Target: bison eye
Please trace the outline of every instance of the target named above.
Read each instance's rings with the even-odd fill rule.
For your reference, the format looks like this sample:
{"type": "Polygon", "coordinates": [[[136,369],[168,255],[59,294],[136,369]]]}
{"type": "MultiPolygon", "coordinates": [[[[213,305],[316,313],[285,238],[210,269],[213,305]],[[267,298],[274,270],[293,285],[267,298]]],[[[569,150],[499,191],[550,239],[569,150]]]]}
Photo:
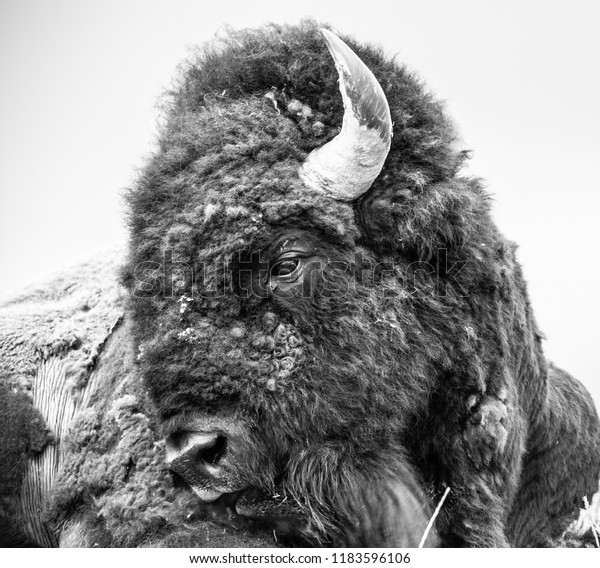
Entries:
{"type": "Polygon", "coordinates": [[[275,263],[271,270],[271,275],[277,277],[288,277],[293,275],[299,267],[300,263],[300,258],[286,258],[275,263]]]}

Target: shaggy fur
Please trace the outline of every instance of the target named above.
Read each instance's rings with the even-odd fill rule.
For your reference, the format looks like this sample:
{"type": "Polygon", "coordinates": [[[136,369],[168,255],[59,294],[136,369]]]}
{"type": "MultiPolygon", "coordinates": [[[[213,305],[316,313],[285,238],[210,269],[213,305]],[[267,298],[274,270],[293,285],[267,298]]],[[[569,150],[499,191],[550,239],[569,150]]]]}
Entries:
{"type": "Polygon", "coordinates": [[[48,441],[48,437],[43,418],[33,406],[30,398],[25,394],[9,390],[2,380],[0,383],[0,454],[3,458],[0,462],[0,547],[15,546],[27,546],[30,542],[24,533],[10,520],[16,517],[19,508],[14,496],[20,492],[27,467],[28,459],[40,453],[48,441]]]}
{"type": "MultiPolygon", "coordinates": [[[[451,490],[427,544],[450,546],[542,546],[580,542],[581,531],[573,521],[585,495],[592,497],[600,471],[600,425],[590,397],[576,380],[546,362],[513,245],[498,232],[489,215],[489,200],[479,181],[459,174],[467,155],[455,149],[455,134],[440,105],[411,73],[375,49],[345,39],[379,79],[390,104],[395,133],[384,169],[367,194],[355,203],[343,203],[305,191],[297,169],[310,151],[336,136],[343,114],[335,69],[315,22],[297,26],[270,26],[260,30],[228,33],[219,46],[203,48],[183,67],[180,80],[165,102],[165,116],[156,150],[128,195],[131,233],[129,255],[122,277],[129,295],[124,307],[114,277],[114,260],[95,262],[0,307],[0,364],[3,408],[27,408],[21,434],[3,425],[4,455],[16,455],[5,472],[13,495],[49,470],[50,480],[35,496],[35,510],[43,510],[44,526],[61,546],[271,546],[280,544],[355,546],[414,546],[419,542],[430,513],[448,485],[451,490]],[[236,481],[253,489],[205,506],[174,484],[166,466],[162,436],[198,417],[234,421],[245,451],[234,456],[236,481]],[[301,249],[303,272],[296,281],[277,280],[271,271],[282,255],[301,249]],[[52,417],[54,391],[73,414],[71,425],[52,417]],[[16,390],[33,392],[45,424],[16,390]],[[25,473],[24,452],[35,452],[25,473]],[[49,426],[54,442],[42,447],[49,426]]],[[[6,512],[36,543],[46,543],[21,504],[30,493],[22,493],[6,512]]],[[[27,542],[19,532],[12,542],[27,542]]]]}
{"type": "Polygon", "coordinates": [[[124,255],[119,249],[94,258],[0,304],[0,444],[0,546],[209,546],[236,547],[277,546],[270,528],[261,523],[224,523],[225,514],[201,509],[189,490],[175,486],[165,463],[164,450],[144,388],[138,376],[116,271],[124,255]],[[32,397],[39,409],[33,408],[32,397]]]}
{"type": "Polygon", "coordinates": [[[201,50],[186,66],[170,98],[157,149],[129,194],[131,237],[130,256],[124,276],[141,372],[163,421],[183,416],[235,416],[253,450],[236,473],[246,485],[292,496],[305,511],[306,523],[317,544],[397,546],[415,542],[413,533],[424,528],[430,506],[449,485],[452,491],[437,524],[442,544],[456,546],[546,545],[561,533],[584,495],[593,493],[600,469],[600,425],[588,394],[573,378],[547,365],[513,245],[499,233],[489,215],[489,200],[479,181],[459,174],[466,155],[454,149],[455,134],[441,107],[411,73],[372,48],[344,38],[378,78],[389,100],[394,126],[393,144],[382,172],[366,195],[355,203],[342,203],[305,190],[297,170],[309,152],[337,134],[343,113],[336,71],[316,25],[309,22],[297,27],[270,26],[258,31],[231,32],[220,47],[201,50]],[[298,284],[262,286],[256,258],[272,268],[292,240],[326,267],[310,282],[302,275],[300,285],[310,287],[310,294],[298,294],[298,284]],[[150,275],[149,269],[168,270],[169,261],[176,267],[164,282],[150,275]],[[244,277],[242,268],[254,264],[254,271],[244,277]]]}

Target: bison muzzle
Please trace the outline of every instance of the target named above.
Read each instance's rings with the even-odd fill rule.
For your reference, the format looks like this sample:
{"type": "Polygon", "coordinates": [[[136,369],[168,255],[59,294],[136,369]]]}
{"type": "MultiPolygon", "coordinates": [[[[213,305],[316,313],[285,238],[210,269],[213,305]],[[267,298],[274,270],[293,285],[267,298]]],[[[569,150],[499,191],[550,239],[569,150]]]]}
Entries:
{"type": "MultiPolygon", "coordinates": [[[[39,316],[24,332],[10,305],[8,341],[0,343],[0,371],[41,360],[33,393],[54,436],[42,431],[29,440],[14,421],[5,421],[16,452],[40,450],[38,441],[55,444],[30,461],[24,486],[32,498],[50,493],[51,508],[44,525],[9,495],[12,511],[23,511],[25,531],[39,543],[78,545],[214,545],[225,533],[244,546],[259,533],[296,546],[550,546],[558,543],[584,501],[596,491],[600,469],[600,424],[592,399],[579,382],[547,361],[513,244],[496,229],[482,182],[463,173],[467,156],[441,106],[412,73],[374,49],[307,23],[228,33],[219,48],[208,46],[191,57],[168,97],[156,147],[127,196],[131,238],[121,280],[127,291],[124,311],[106,334],[106,320],[114,314],[105,290],[52,307],[64,337],[32,329],[51,320],[39,316]],[[47,402],[53,392],[74,421],[70,429],[47,402]],[[68,381],[77,352],[92,343],[74,380],[68,381]],[[192,488],[179,495],[167,469],[192,488]],[[90,328],[73,336],[72,322],[90,328]],[[445,499],[429,532],[432,511],[445,499]]],[[[78,290],[70,285],[59,294],[47,294],[52,302],[78,290]]]]}
{"type": "Polygon", "coordinates": [[[376,51],[309,24],[234,33],[220,51],[207,50],[190,64],[173,93],[158,148],[129,194],[132,240],[125,280],[141,372],[165,427],[170,467],[190,484],[202,502],[241,511],[244,496],[256,490],[294,504],[296,532],[312,544],[346,546],[414,546],[420,543],[432,510],[449,486],[450,492],[435,525],[441,543],[454,546],[544,545],[561,534],[584,495],[593,493],[600,472],[599,423],[591,398],[575,380],[546,363],[513,245],[499,233],[489,215],[489,200],[479,181],[460,174],[468,154],[457,149],[455,134],[441,107],[411,74],[376,51]]]}

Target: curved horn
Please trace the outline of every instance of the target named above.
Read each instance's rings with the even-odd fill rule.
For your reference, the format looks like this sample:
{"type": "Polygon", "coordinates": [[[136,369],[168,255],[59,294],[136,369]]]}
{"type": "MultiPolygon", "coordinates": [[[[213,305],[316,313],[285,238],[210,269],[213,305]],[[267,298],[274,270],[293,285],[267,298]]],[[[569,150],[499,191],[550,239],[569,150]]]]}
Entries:
{"type": "Polygon", "coordinates": [[[354,52],[339,38],[329,30],[321,29],[329,50],[334,60],[339,76],[339,85],[344,105],[344,114],[341,132],[332,140],[323,146],[312,151],[300,168],[300,177],[309,188],[327,193],[333,198],[345,201],[355,200],[367,191],[381,171],[390,148],[392,133],[392,122],[388,104],[381,86],[373,74],[354,52]]]}

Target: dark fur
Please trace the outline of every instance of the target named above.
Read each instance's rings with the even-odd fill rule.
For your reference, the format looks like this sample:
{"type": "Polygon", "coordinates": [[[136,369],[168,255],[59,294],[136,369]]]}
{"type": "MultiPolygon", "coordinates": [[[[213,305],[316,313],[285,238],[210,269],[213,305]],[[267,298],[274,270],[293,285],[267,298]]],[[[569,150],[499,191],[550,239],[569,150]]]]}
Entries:
{"type": "Polygon", "coordinates": [[[315,23],[294,27],[271,26],[259,31],[232,32],[218,49],[206,48],[188,63],[170,97],[158,147],[129,194],[131,247],[124,280],[131,293],[129,306],[141,369],[162,419],[191,414],[234,416],[246,429],[252,451],[238,473],[248,485],[291,495],[299,504],[317,543],[357,546],[403,546],[417,543],[430,513],[446,486],[452,488],[437,525],[442,544],[456,546],[546,545],[563,530],[585,494],[593,494],[600,470],[599,422],[590,397],[575,379],[547,365],[513,245],[499,233],[489,215],[489,198],[479,181],[459,174],[466,155],[454,148],[455,134],[441,107],[412,74],[374,49],[346,40],[379,79],[390,104],[394,126],[393,145],[381,174],[363,199],[348,205],[305,190],[296,171],[308,153],[337,134],[343,112],[336,71],[315,23]],[[315,258],[336,263],[345,271],[327,269],[305,298],[274,292],[265,298],[243,297],[238,289],[236,255],[249,259],[256,250],[273,263],[271,245],[283,234],[312,243],[315,258]],[[144,266],[163,266],[167,254],[182,264],[172,295],[154,282],[140,294],[138,278],[144,266]],[[296,100],[312,109],[312,116],[301,116],[290,103],[296,100]],[[191,269],[197,275],[207,262],[206,280],[190,282],[191,269]],[[396,272],[367,270],[382,262],[396,272]],[[226,290],[222,296],[207,293],[210,286],[226,290]],[[182,293],[195,298],[182,307],[182,293]],[[232,273],[222,269],[222,262],[232,262],[232,273]]]}
{"type": "Polygon", "coordinates": [[[29,397],[22,393],[12,392],[0,381],[0,457],[0,526],[0,547],[23,547],[36,546],[33,542],[25,536],[15,520],[19,508],[18,497],[23,477],[27,467],[27,460],[40,452],[48,442],[49,438],[44,421],[38,410],[34,408],[29,397]]]}
{"type": "Polygon", "coordinates": [[[39,546],[36,543],[23,534],[19,529],[15,527],[14,522],[10,519],[0,517],[0,548],[35,548],[39,546]]]}

